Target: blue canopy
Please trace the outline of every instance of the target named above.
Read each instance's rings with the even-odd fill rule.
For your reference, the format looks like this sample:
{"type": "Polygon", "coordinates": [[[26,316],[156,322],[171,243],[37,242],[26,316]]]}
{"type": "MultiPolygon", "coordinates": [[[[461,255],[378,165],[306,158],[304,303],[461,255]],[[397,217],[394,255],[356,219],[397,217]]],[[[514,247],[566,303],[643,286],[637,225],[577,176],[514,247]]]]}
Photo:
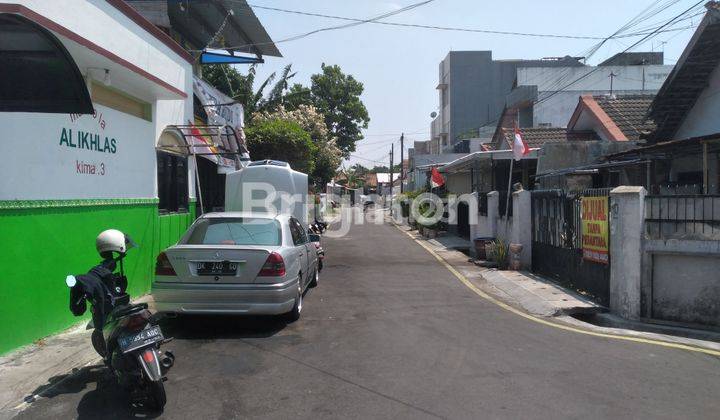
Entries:
{"type": "Polygon", "coordinates": [[[264,63],[264,59],[256,57],[241,56],[208,52],[203,52],[201,55],[201,64],[245,64],[264,63]]]}

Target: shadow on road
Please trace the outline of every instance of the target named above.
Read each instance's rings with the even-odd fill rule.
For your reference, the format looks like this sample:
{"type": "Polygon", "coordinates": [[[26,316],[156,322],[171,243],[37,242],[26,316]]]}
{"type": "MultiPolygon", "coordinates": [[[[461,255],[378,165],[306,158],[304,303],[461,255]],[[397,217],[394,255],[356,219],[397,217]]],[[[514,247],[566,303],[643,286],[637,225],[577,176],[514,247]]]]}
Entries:
{"type": "MultiPolygon", "coordinates": [[[[95,384],[95,389],[85,393],[79,402],[77,408],[77,419],[93,419],[101,417],[107,419],[154,418],[162,414],[145,408],[141,402],[131,402],[127,392],[119,386],[111,372],[103,365],[94,365],[74,370],[70,374],[56,376],[49,379],[47,384],[41,386],[34,391],[26,398],[26,402],[33,402],[36,395],[49,400],[52,405],[52,398],[64,395],[81,393],[95,384]]],[[[31,418],[33,410],[19,414],[18,418],[23,418],[28,414],[31,418]]]]}
{"type": "Polygon", "coordinates": [[[188,340],[240,339],[245,338],[265,338],[273,336],[282,330],[288,325],[282,317],[278,316],[237,316],[215,315],[182,315],[172,318],[166,317],[161,322],[162,329],[165,336],[188,340]]]}

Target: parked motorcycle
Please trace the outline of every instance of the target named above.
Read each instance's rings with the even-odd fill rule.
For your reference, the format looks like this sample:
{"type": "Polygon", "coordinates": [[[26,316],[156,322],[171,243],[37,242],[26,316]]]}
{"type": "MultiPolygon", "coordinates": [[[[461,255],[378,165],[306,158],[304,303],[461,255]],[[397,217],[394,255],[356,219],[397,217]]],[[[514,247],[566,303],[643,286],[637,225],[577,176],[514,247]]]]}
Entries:
{"type": "Polygon", "coordinates": [[[318,234],[322,234],[327,228],[327,223],[323,222],[320,221],[316,219],[313,223],[311,223],[309,227],[312,232],[318,234]]]}
{"type": "Polygon", "coordinates": [[[127,290],[127,279],[124,273],[123,260],[129,248],[136,246],[129,237],[117,230],[108,230],[101,233],[96,240],[96,248],[104,260],[86,274],[66,276],[66,284],[70,289],[70,308],[72,313],[77,316],[83,315],[87,308],[86,301],[91,303],[92,320],[88,325],[88,329],[93,327],[92,345],[102,358],[105,364],[113,373],[121,387],[129,391],[133,401],[144,401],[160,412],[165,407],[166,397],[163,381],[168,370],[173,366],[175,357],[170,351],[160,352],[160,346],[172,339],[165,339],[158,323],[158,317],[150,312],[146,303],[131,304],[127,290]],[[114,273],[119,265],[119,274],[114,273]]]}
{"type": "Polygon", "coordinates": [[[325,252],[322,246],[321,242],[321,238],[319,234],[313,233],[309,233],[308,236],[309,239],[313,244],[315,246],[318,257],[318,271],[322,271],[324,264],[325,252]]]}

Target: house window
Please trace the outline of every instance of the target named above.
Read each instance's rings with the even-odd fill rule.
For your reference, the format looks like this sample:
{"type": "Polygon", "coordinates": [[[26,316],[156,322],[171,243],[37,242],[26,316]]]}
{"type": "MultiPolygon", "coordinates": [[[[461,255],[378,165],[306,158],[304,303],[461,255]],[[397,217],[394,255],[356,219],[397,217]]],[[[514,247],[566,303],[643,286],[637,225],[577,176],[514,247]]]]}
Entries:
{"type": "Polygon", "coordinates": [[[159,208],[160,213],[188,212],[188,161],[187,157],[174,154],[162,151],[157,151],[157,169],[159,208]]]}
{"type": "Polygon", "coordinates": [[[93,108],[85,81],[71,56],[60,42],[47,30],[23,17],[12,14],[0,14],[0,68],[2,72],[0,79],[0,112],[32,112],[78,114],[93,114],[93,108]]]}

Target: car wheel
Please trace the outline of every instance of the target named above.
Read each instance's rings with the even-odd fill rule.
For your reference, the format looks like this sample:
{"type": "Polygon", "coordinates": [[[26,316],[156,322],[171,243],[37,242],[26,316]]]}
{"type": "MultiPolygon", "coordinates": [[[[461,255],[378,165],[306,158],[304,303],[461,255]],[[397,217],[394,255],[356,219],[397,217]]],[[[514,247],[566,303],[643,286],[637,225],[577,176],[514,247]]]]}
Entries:
{"type": "Polygon", "coordinates": [[[311,288],[317,287],[319,279],[319,270],[315,270],[314,275],[309,285],[311,288]]]}
{"type": "Polygon", "coordinates": [[[300,317],[302,309],[303,303],[303,298],[302,287],[299,283],[298,288],[298,294],[295,300],[294,306],[291,311],[286,314],[287,322],[293,322],[297,321],[300,317]]]}

